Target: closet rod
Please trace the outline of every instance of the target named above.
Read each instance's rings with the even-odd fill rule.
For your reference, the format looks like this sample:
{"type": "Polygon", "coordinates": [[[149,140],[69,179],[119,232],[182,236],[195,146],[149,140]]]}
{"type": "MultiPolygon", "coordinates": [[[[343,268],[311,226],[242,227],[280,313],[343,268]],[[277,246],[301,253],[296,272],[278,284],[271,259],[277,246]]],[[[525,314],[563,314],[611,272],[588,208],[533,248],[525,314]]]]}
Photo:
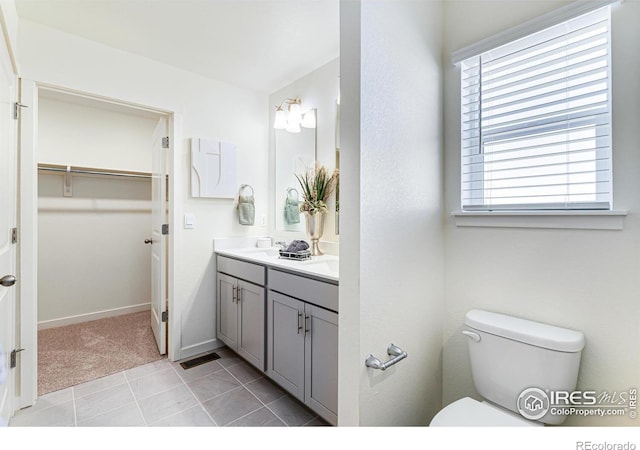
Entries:
{"type": "MultiPolygon", "coordinates": [[[[84,174],[94,175],[117,176],[137,178],[152,178],[152,174],[146,174],[139,172],[128,172],[124,171],[120,172],[107,171],[99,169],[76,169],[72,168],[68,171],[71,173],[84,174]]],[[[38,170],[61,172],[66,173],[67,169],[63,167],[55,166],[38,165],[38,170]]]]}

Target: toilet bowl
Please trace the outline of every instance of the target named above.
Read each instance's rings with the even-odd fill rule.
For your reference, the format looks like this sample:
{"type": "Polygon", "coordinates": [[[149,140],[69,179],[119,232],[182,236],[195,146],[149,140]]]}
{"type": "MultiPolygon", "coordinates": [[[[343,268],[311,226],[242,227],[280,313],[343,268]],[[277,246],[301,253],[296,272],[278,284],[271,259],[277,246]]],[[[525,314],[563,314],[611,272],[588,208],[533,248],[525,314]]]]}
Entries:
{"type": "Polygon", "coordinates": [[[467,338],[472,376],[476,390],[486,401],[478,401],[469,397],[462,398],[446,406],[431,421],[430,426],[541,426],[545,424],[560,425],[567,417],[555,413],[545,393],[552,391],[573,391],[576,387],[581,355],[586,340],[582,332],[487,311],[471,310],[466,315],[463,333],[467,338]]]}

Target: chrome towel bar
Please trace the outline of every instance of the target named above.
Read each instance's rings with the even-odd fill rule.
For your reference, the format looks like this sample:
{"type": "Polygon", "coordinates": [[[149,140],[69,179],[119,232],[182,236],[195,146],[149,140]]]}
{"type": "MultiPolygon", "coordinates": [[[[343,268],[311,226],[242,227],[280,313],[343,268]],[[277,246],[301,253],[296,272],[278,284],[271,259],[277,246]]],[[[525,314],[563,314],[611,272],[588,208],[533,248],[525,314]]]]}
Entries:
{"type": "Polygon", "coordinates": [[[379,359],[375,357],[371,354],[368,355],[365,361],[365,366],[375,369],[379,369],[383,371],[392,366],[396,364],[400,361],[404,359],[409,355],[399,347],[391,343],[387,349],[387,354],[393,358],[383,363],[379,359]]]}

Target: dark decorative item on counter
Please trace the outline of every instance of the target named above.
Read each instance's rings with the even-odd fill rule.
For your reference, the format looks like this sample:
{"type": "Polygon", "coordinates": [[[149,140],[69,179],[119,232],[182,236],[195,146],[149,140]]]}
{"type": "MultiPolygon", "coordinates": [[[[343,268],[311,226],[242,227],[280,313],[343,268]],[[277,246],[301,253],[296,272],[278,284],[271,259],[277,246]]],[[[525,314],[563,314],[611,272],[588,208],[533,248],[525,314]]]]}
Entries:
{"type": "Polygon", "coordinates": [[[306,241],[302,240],[293,240],[287,247],[279,251],[280,258],[284,259],[297,260],[301,261],[305,260],[310,259],[311,253],[309,249],[309,245],[306,241]]]}
{"type": "Polygon", "coordinates": [[[238,213],[239,223],[242,225],[254,225],[255,219],[254,190],[250,185],[244,184],[240,186],[239,193],[237,210],[238,208],[238,213]],[[247,188],[251,191],[250,195],[243,195],[243,191],[247,188]]]}
{"type": "Polygon", "coordinates": [[[314,168],[301,175],[295,174],[301,186],[303,195],[303,200],[300,206],[300,211],[305,214],[306,222],[306,230],[311,242],[311,256],[321,255],[324,253],[318,248],[318,243],[323,234],[324,228],[324,216],[328,210],[327,203],[336,186],[338,175],[337,169],[330,175],[324,166],[316,164],[314,168]]]}
{"type": "Polygon", "coordinates": [[[307,250],[309,249],[309,245],[306,241],[302,240],[293,240],[287,247],[284,251],[289,252],[298,252],[302,251],[307,250]]]}

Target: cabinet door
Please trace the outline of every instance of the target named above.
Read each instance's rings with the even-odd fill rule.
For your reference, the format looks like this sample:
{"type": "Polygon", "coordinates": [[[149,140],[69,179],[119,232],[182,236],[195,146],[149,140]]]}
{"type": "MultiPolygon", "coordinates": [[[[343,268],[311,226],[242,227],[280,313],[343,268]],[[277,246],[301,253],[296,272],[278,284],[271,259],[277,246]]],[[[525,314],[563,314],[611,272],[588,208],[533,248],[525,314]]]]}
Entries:
{"type": "Polygon", "coordinates": [[[217,278],[217,337],[233,350],[237,350],[238,312],[236,301],[236,297],[237,279],[224,274],[218,273],[217,278]]]}
{"type": "Polygon", "coordinates": [[[264,334],[266,305],[265,304],[265,291],[264,287],[259,286],[239,280],[237,297],[239,329],[237,353],[262,371],[265,371],[265,336],[264,334]]]}
{"type": "Polygon", "coordinates": [[[268,291],[268,361],[267,368],[269,376],[281,386],[298,399],[304,402],[304,339],[303,322],[304,304],[299,301],[272,291],[268,291]]]}
{"type": "Polygon", "coordinates": [[[305,304],[305,403],[327,421],[333,425],[337,425],[338,391],[338,314],[309,304],[305,304]]]}

